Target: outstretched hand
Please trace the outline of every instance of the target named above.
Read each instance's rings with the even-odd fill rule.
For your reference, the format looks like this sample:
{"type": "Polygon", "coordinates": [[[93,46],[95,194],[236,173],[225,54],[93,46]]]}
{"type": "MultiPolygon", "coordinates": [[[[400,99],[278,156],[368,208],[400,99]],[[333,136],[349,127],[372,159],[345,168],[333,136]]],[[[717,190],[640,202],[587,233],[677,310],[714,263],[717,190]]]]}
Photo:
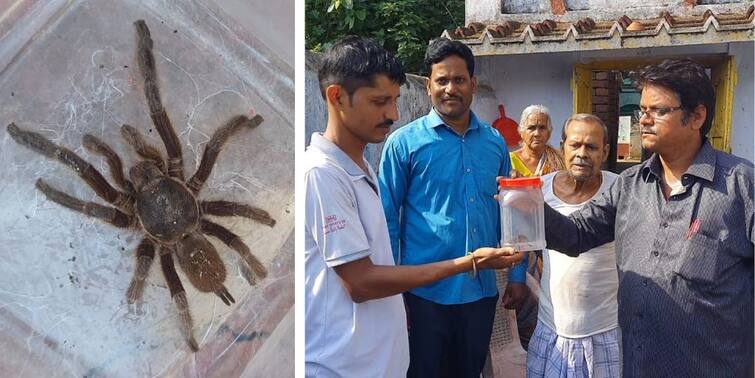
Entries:
{"type": "Polygon", "coordinates": [[[524,253],[517,251],[510,247],[495,248],[487,247],[476,249],[473,254],[474,260],[478,269],[500,269],[509,268],[521,262],[524,257],[524,253]]]}

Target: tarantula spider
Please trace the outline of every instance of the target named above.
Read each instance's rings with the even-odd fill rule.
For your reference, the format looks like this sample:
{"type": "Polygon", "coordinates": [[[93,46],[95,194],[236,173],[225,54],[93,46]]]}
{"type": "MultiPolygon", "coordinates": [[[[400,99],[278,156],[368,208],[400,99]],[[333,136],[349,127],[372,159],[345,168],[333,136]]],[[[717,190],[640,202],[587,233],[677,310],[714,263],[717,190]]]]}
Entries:
{"type": "Polygon", "coordinates": [[[204,201],[196,197],[208,177],[225,142],[239,130],[256,128],[263,120],[259,114],[250,119],[244,116],[236,116],[215,132],[205,149],[198,169],[187,182],[184,177],[181,145],[161,102],[152,48],[153,44],[148,27],[143,20],[135,21],[138,44],[138,67],[144,80],[144,91],[152,120],[165,146],[168,157],[165,161],[158,149],[148,144],[136,129],[124,124],[121,129],[123,137],[141,159],[129,171],[129,180],[124,177],[121,159],[107,143],[87,133],[83,138],[83,145],[88,151],[105,157],[113,180],[122,190],[116,189],[91,165],[72,151],[57,145],[38,133],[22,130],[13,123],[7,126],[8,133],[17,143],[70,167],[103,199],[114,207],[109,207],[75,198],[51,186],[42,179],[37,179],[36,186],[50,200],[64,207],[107,222],[117,227],[136,229],[146,233],[136,249],[136,268],[127,292],[127,302],[133,303],[141,299],[146,278],[157,249],[160,259],[160,264],[170,292],[180,316],[182,333],[192,351],[199,350],[192,331],[193,324],[184,288],[174,266],[174,256],[193,286],[202,292],[213,292],[227,305],[235,301],[224,285],[226,270],[216,250],[204,235],[215,237],[239,254],[245,263],[241,265],[242,274],[251,285],[267,275],[266,269],[239,237],[224,227],[206,219],[204,215],[247,217],[272,227],[276,223],[266,211],[245,204],[226,201],[204,201]]]}

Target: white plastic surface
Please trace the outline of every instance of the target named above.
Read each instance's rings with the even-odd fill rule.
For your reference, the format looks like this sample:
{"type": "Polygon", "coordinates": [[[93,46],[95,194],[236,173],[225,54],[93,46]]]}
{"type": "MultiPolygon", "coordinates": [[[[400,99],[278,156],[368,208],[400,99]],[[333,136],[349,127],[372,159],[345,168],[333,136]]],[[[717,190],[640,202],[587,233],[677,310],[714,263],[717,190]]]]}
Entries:
{"type": "Polygon", "coordinates": [[[512,188],[500,188],[499,199],[501,222],[501,246],[507,246],[512,247],[519,251],[534,251],[543,249],[546,245],[544,227],[544,201],[540,187],[516,187],[512,188]]]}
{"type": "MultiPolygon", "coordinates": [[[[255,376],[247,366],[267,366],[255,357],[257,350],[276,351],[265,343],[293,306],[293,204],[294,200],[293,121],[293,78],[291,69],[232,21],[200,2],[188,1],[15,1],[0,11],[0,204],[0,377],[34,377],[255,376]],[[38,132],[78,153],[109,178],[106,162],[82,149],[81,137],[88,132],[104,140],[122,157],[126,169],[135,163],[135,155],[120,137],[120,125],[129,124],[140,130],[153,145],[164,148],[150,120],[135,57],[136,43],[133,21],[144,18],[151,31],[163,102],[182,143],[185,171],[189,178],[198,165],[202,150],[214,131],[234,115],[260,113],[266,120],[254,130],[240,132],[226,144],[199,198],[220,199],[247,203],[267,210],[277,222],[274,229],[242,218],[212,218],[239,235],[268,269],[269,277],[253,288],[239,275],[237,254],[212,238],[229,272],[225,284],[237,303],[226,307],[215,295],[199,293],[184,279],[200,351],[192,354],[180,334],[178,318],[158,263],[152,265],[141,305],[128,305],[124,296],[135,267],[134,252],[142,234],[134,230],[119,229],[66,209],[46,199],[33,185],[39,177],[81,199],[105,204],[70,169],[16,144],[7,134],[5,126],[10,123],[38,132]]],[[[280,334],[294,334],[285,328],[280,334]]]]}

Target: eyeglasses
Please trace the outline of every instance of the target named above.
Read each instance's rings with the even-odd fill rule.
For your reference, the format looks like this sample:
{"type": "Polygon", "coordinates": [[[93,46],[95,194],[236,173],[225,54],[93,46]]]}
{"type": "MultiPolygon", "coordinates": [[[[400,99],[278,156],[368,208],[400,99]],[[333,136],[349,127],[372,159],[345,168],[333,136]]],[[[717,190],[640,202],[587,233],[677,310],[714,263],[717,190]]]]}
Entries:
{"type": "Polygon", "coordinates": [[[643,110],[639,109],[634,111],[634,116],[639,120],[645,115],[646,115],[654,119],[661,118],[673,112],[683,109],[682,107],[670,107],[666,108],[654,108],[643,110]]]}

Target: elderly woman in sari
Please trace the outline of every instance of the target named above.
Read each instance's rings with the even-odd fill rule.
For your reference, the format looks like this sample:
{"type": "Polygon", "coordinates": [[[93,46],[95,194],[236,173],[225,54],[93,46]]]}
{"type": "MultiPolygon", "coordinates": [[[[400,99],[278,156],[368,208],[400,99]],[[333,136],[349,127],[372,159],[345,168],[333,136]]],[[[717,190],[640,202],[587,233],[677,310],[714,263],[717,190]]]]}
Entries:
{"type": "MultiPolygon", "coordinates": [[[[552,130],[552,123],[548,108],[543,105],[530,105],[523,110],[518,130],[522,139],[520,149],[510,153],[512,168],[511,177],[532,177],[539,176],[564,169],[563,157],[560,151],[548,145],[552,130]]],[[[517,325],[522,346],[526,350],[531,336],[534,331],[537,321],[537,299],[530,291],[526,284],[525,265],[512,270],[503,298],[504,308],[516,310],[517,316],[517,325]]],[[[538,281],[542,270],[542,261],[540,257],[535,258],[536,253],[530,253],[526,270],[538,281]]]]}
{"type": "Polygon", "coordinates": [[[510,153],[512,168],[512,177],[524,177],[539,176],[564,169],[563,158],[559,150],[547,145],[552,132],[552,123],[548,108],[542,105],[531,105],[523,110],[519,126],[519,132],[522,139],[520,149],[510,153]]]}

